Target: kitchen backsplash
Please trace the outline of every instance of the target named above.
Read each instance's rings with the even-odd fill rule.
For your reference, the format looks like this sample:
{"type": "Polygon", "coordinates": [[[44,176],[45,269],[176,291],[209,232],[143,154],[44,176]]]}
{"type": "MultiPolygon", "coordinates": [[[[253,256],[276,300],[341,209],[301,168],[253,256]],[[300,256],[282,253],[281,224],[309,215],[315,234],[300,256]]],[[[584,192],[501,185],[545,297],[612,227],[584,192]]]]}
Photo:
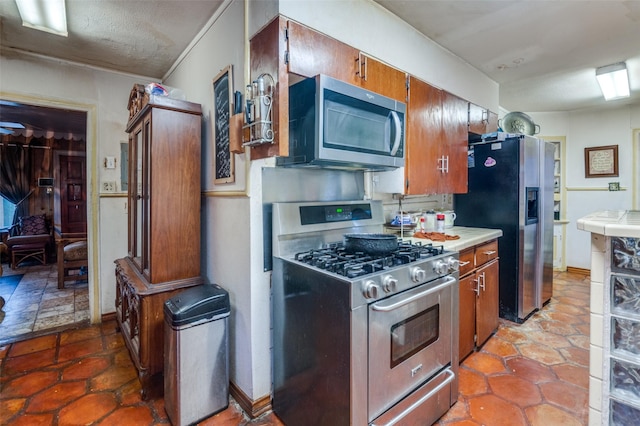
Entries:
{"type": "Polygon", "coordinates": [[[376,198],[382,200],[385,218],[388,223],[392,220],[401,207],[403,211],[411,213],[424,212],[431,210],[452,210],[452,196],[448,194],[438,194],[426,196],[417,196],[405,197],[399,199],[391,194],[377,194],[376,198]]]}

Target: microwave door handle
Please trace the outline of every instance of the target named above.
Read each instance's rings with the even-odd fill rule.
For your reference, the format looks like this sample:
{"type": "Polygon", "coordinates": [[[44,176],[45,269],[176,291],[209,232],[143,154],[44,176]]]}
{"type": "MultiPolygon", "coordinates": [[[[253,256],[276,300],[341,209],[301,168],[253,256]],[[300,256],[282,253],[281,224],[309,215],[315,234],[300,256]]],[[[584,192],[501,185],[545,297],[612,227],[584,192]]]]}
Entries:
{"type": "Polygon", "coordinates": [[[391,117],[392,115],[394,125],[396,130],[396,134],[393,146],[390,152],[391,156],[395,156],[400,146],[401,139],[402,135],[401,133],[402,133],[401,123],[398,115],[396,111],[391,111],[391,117]]]}

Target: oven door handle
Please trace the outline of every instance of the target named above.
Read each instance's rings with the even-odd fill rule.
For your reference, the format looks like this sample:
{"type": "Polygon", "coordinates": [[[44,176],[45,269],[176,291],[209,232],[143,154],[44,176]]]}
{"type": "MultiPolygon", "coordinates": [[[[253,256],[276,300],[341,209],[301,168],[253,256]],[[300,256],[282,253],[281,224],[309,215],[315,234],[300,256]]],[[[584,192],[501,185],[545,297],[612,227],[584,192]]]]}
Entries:
{"type": "Polygon", "coordinates": [[[444,282],[434,287],[430,287],[420,292],[389,305],[384,305],[384,302],[374,304],[370,307],[375,311],[386,312],[392,311],[413,302],[418,299],[439,291],[453,284],[457,281],[455,277],[449,276],[446,277],[444,282]]]}

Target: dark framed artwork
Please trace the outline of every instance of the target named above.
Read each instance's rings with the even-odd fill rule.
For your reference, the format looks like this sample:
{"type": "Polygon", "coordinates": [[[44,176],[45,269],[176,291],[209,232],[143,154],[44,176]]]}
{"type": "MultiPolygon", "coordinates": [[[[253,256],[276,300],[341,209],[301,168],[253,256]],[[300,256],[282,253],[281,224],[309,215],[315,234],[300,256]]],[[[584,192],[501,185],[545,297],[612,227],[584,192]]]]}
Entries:
{"type": "Polygon", "coordinates": [[[608,177],[615,177],[619,176],[618,167],[618,145],[608,145],[610,146],[588,147],[584,148],[585,162],[585,178],[608,177]]]}
{"type": "Polygon", "coordinates": [[[231,183],[235,181],[234,156],[230,149],[230,123],[231,111],[233,99],[232,64],[222,70],[213,80],[213,100],[212,121],[214,153],[214,184],[231,183]]]}

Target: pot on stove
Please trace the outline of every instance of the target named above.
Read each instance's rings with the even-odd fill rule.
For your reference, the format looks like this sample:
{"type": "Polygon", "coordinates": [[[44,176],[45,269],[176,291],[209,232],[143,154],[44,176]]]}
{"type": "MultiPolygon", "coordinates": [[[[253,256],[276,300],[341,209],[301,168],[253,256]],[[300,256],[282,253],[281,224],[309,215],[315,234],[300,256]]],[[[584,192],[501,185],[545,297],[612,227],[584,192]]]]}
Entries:
{"type": "Polygon", "coordinates": [[[382,255],[390,253],[398,248],[397,236],[389,234],[363,233],[355,233],[353,234],[344,234],[344,243],[345,249],[349,252],[363,252],[372,255],[382,255]]]}

